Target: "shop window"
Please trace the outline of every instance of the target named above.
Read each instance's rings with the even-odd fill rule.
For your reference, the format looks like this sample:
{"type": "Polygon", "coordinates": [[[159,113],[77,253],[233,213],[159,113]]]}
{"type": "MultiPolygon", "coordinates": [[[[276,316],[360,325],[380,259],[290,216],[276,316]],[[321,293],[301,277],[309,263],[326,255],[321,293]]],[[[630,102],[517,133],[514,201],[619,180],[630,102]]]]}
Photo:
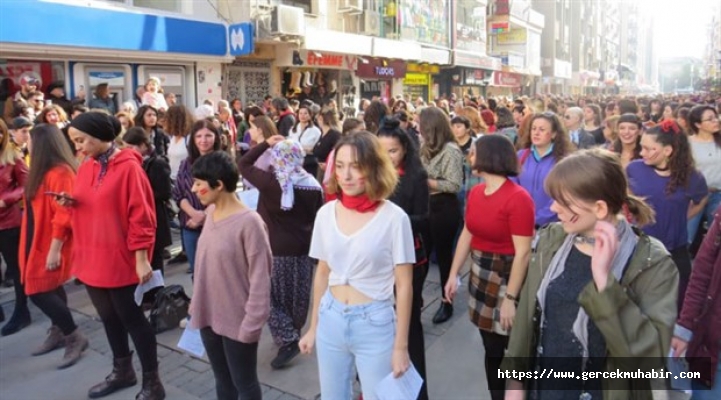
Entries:
{"type": "Polygon", "coordinates": [[[312,14],[312,9],[313,11],[312,4],[313,0],[281,0],[280,2],[281,4],[295,7],[302,8],[306,14],[312,14]]]}

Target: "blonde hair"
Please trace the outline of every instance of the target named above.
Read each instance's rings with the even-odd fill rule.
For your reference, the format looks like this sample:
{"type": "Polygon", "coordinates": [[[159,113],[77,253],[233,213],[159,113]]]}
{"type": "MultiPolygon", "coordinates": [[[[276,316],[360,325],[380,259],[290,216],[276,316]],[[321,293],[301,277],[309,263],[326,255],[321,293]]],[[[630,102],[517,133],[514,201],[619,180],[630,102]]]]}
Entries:
{"type": "MultiPolygon", "coordinates": [[[[365,192],[372,201],[387,199],[395,190],[398,180],[398,175],[387,153],[383,148],[378,138],[368,131],[360,131],[351,133],[341,138],[333,150],[336,157],[340,148],[348,146],[352,149],[359,169],[365,178],[365,192]]],[[[335,194],[342,192],[335,173],[331,173],[327,188],[327,193],[335,194]]]]}
{"type": "Polygon", "coordinates": [[[9,132],[6,123],[0,117],[0,134],[2,134],[2,138],[0,141],[0,166],[13,165],[20,157],[19,153],[11,142],[9,132]]]}

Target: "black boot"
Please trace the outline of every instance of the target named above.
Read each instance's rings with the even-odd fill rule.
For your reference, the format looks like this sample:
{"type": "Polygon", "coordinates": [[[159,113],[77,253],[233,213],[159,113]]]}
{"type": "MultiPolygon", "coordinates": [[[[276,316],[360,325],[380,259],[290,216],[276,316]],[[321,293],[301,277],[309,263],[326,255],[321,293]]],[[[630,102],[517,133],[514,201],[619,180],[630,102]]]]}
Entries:
{"type": "Polygon", "coordinates": [[[159,375],[157,371],[152,372],[147,372],[143,374],[142,390],[136,395],[135,400],[161,400],[165,399],[165,393],[164,388],[159,378],[159,375]]]}
{"type": "Polygon", "coordinates": [[[0,322],[3,322],[5,320],[5,316],[4,311],[1,305],[0,307],[0,322]]]}
{"type": "Polygon", "coordinates": [[[13,334],[17,332],[30,325],[31,321],[30,314],[26,304],[25,306],[16,307],[11,317],[8,322],[4,325],[0,331],[0,336],[8,336],[13,334]]]}
{"type": "Polygon", "coordinates": [[[441,304],[438,310],[434,316],[432,322],[435,324],[439,324],[445,322],[451,318],[453,314],[453,305],[445,302],[441,302],[441,304]]]}
{"type": "Polygon", "coordinates": [[[137,383],[136,377],[132,362],[132,352],[130,356],[114,359],[112,372],[106,377],[104,381],[90,388],[88,392],[88,397],[92,399],[99,398],[110,394],[120,389],[133,386],[137,383]]]}

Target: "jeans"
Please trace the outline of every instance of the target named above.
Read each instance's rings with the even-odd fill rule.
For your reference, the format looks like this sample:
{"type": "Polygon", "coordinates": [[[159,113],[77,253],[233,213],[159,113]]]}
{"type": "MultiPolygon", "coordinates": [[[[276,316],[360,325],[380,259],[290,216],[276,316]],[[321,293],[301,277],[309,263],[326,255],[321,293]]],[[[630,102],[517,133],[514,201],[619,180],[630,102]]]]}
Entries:
{"type": "Polygon", "coordinates": [[[258,400],[262,398],[262,393],[257,374],[257,357],[258,343],[244,343],[216,334],[211,327],[201,328],[200,334],[212,368],[216,383],[216,394],[218,400],[258,400]]]}
{"type": "Polygon", "coordinates": [[[721,192],[713,192],[715,193],[710,193],[706,207],[696,216],[688,220],[687,226],[688,234],[688,240],[689,244],[693,243],[699,228],[703,219],[709,224],[713,221],[715,212],[721,204],[721,192]]]}
{"type": "Polygon", "coordinates": [[[453,259],[454,247],[454,243],[457,233],[462,222],[462,215],[456,194],[443,193],[430,196],[430,209],[429,226],[430,232],[429,239],[426,250],[430,259],[431,252],[435,250],[440,274],[441,283],[442,297],[445,297],[444,288],[449,276],[453,259]]]}
{"type": "Polygon", "coordinates": [[[191,273],[191,280],[193,279],[194,273],[195,258],[196,254],[198,240],[201,232],[201,230],[191,230],[183,228],[181,231],[181,238],[182,244],[187,256],[191,273]]]}
{"type": "Polygon", "coordinates": [[[134,296],[136,285],[114,288],[100,288],[86,285],[86,289],[90,298],[100,317],[114,358],[123,358],[132,355],[129,346],[128,333],[132,339],[140,360],[143,372],[158,372],[157,347],[155,333],[140,307],[135,303],[134,296]]]}
{"type": "Polygon", "coordinates": [[[721,399],[721,352],[719,355],[719,360],[717,364],[717,368],[714,380],[714,386],[710,388],[695,380],[692,381],[692,385],[693,393],[691,400],[716,400],[721,399]]]}
{"type": "Polygon", "coordinates": [[[334,299],[329,290],[320,301],[316,342],[321,393],[322,399],[352,399],[352,383],[355,377],[354,365],[360,379],[364,400],[376,400],[375,389],[378,383],[392,372],[391,364],[396,325],[396,318],[392,300],[374,302],[358,305],[345,305],[334,299]]]}
{"type": "Polygon", "coordinates": [[[14,278],[15,309],[13,315],[19,313],[29,315],[29,311],[27,305],[27,297],[25,293],[24,286],[21,282],[20,275],[18,255],[20,243],[20,227],[6,229],[0,230],[0,251],[7,267],[5,279],[14,278]]]}
{"type": "Polygon", "coordinates": [[[29,296],[32,302],[46,315],[51,319],[53,325],[57,326],[65,336],[72,334],[77,328],[71,313],[67,305],[67,296],[63,286],[59,286],[57,289],[46,292],[38,293],[29,296]]]}

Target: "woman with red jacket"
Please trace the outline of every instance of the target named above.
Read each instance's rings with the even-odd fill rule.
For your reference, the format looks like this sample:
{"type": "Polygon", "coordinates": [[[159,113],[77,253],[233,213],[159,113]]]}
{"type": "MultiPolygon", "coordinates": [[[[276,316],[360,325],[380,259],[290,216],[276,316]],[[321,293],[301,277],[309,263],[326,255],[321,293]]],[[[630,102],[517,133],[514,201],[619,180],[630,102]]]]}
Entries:
{"type": "Polygon", "coordinates": [[[83,246],[76,246],[73,256],[74,275],[85,284],[90,298],[103,323],[114,359],[113,371],[100,383],[89,390],[89,398],[97,398],[136,384],[136,380],[128,338],[129,333],[141,362],[143,377],[142,389],[135,400],[165,399],[165,391],[159,379],[156,340],[153,330],[140,307],[134,302],[134,292],[137,285],[148,281],[153,273],[149,262],[154,245],[156,228],[153,192],[142,166],[140,154],[131,149],[117,149],[114,140],[121,130],[120,123],[115,117],[97,112],[89,112],[72,119],[69,133],[78,150],[89,157],[79,168],[72,197],[63,194],[57,198],[63,204],[73,208],[72,225],[74,240],[83,246]]]}
{"type": "MultiPolygon", "coordinates": [[[[14,284],[16,301],[14,311],[8,323],[3,326],[0,332],[2,336],[11,335],[29,325],[31,321],[25,293],[20,280],[18,264],[18,249],[20,237],[21,211],[20,201],[22,197],[23,188],[27,179],[28,169],[22,158],[22,153],[18,152],[10,140],[10,136],[4,121],[0,120],[0,253],[7,264],[6,279],[12,279],[14,284]]],[[[0,321],[4,320],[4,314],[0,306],[0,321]]]]}
{"type": "Polygon", "coordinates": [[[80,332],[67,305],[67,296],[62,285],[69,279],[72,253],[71,217],[68,209],[57,204],[48,193],[72,193],[75,177],[76,161],[61,131],[55,125],[41,124],[31,130],[29,143],[30,153],[34,161],[25,188],[24,199],[25,209],[22,220],[19,256],[21,277],[26,293],[37,307],[51,319],[52,325],[43,344],[31,354],[35,356],[45,354],[66,345],[65,355],[58,368],[66,368],[76,363],[88,345],[88,340],[80,332]]]}
{"type": "Polygon", "coordinates": [[[682,309],[674,331],[674,337],[671,343],[675,357],[682,356],[685,351],[690,371],[701,373],[701,379],[693,382],[693,400],[721,399],[721,206],[716,211],[714,220],[695,258],[682,309]]]}

